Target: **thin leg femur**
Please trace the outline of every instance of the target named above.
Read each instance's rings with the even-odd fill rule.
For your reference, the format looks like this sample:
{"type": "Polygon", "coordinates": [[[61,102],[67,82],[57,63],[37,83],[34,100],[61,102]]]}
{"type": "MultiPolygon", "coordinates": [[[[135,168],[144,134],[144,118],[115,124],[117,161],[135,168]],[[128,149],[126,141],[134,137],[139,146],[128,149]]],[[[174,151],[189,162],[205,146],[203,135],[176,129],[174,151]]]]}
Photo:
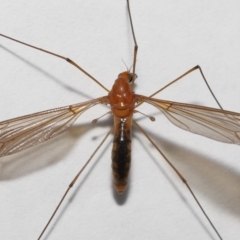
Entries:
{"type": "Polygon", "coordinates": [[[200,203],[193,191],[186,180],[182,175],[171,162],[160,149],[156,144],[148,135],[136,122],[137,121],[133,121],[134,124],[144,135],[156,149],[164,159],[170,166],[175,172],[181,180],[186,186],[197,204],[208,221],[218,236],[220,240],[222,240],[222,238],[218,231],[217,230],[213,223],[210,219],[200,203]]]}
{"type": "Polygon", "coordinates": [[[134,50],[133,65],[133,77],[132,86],[134,87],[135,76],[137,75],[135,75],[136,67],[136,61],[137,57],[138,47],[135,34],[132,20],[131,13],[130,9],[129,0],[127,0],[127,4],[128,14],[129,16],[131,29],[134,42],[134,50]]]}
{"type": "Polygon", "coordinates": [[[213,92],[205,77],[201,68],[198,64],[197,66],[194,67],[189,70],[183,74],[166,85],[160,89],[149,96],[149,97],[153,97],[154,96],[168,87],[173,84],[182,79],[189,74],[195,71],[195,70],[199,70],[202,77],[210,92],[217,104],[218,104],[219,108],[223,110],[222,106],[221,105],[216,97],[213,92]]]}
{"type": "Polygon", "coordinates": [[[108,92],[110,91],[96,79],[86,71],[77,64],[77,63],[70,59],[61,55],[57,54],[47,50],[40,48],[24,42],[18,40],[11,37],[7,36],[3,34],[0,34],[0,36],[1,36],[10,40],[21,44],[29,47],[43,52],[54,56],[59,58],[63,59],[72,65],[77,68],[90,78],[95,82],[101,87],[107,91],[108,92]]]}
{"type": "Polygon", "coordinates": [[[69,185],[67,189],[63,195],[57,206],[51,216],[49,220],[40,234],[38,238],[38,240],[40,240],[46,230],[57,212],[59,209],[61,205],[68,193],[75,183],[83,171],[85,169],[92,159],[97,152],[106,140],[108,136],[109,136],[113,129],[112,127],[101,142],[84,165],[73,179],[69,185]]]}

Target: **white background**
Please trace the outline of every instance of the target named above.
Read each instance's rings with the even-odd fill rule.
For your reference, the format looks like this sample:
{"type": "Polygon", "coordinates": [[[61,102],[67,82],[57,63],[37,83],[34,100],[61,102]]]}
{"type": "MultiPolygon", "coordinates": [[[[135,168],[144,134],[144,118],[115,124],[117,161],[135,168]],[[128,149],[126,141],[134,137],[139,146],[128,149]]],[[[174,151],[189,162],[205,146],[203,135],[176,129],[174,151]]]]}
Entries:
{"type": "MultiPolygon", "coordinates": [[[[135,128],[133,138],[132,168],[128,191],[122,197],[115,194],[111,182],[111,139],[110,137],[76,184],[59,211],[43,239],[132,239],[218,239],[190,195],[186,188],[162,158],[135,128]]],[[[131,0],[132,15],[139,48],[137,70],[138,77],[135,90],[140,94],[149,95],[197,64],[201,66],[214,92],[225,109],[240,112],[240,28],[239,1],[187,1],[131,0]]],[[[71,58],[110,89],[118,73],[126,70],[123,60],[129,68],[132,64],[133,44],[124,0],[52,1],[10,1],[0,1],[0,32],[26,42],[71,58]]],[[[99,143],[112,124],[110,117],[102,118],[96,126],[92,126],[91,120],[106,112],[106,108],[97,107],[80,117],[73,127],[60,136],[37,147],[1,159],[0,180],[0,239],[36,239],[41,231],[71,180],[99,143]]],[[[174,126],[154,108],[143,105],[142,112],[154,115],[158,119],[153,123],[136,113],[135,118],[146,130],[189,182],[205,209],[224,239],[240,239],[240,146],[221,143],[183,131],[174,126]]],[[[0,119],[4,120],[35,112],[80,102],[107,94],[82,73],[64,61],[2,38],[0,38],[0,119]]],[[[157,96],[159,98],[217,107],[202,80],[197,71],[157,96]]]]}

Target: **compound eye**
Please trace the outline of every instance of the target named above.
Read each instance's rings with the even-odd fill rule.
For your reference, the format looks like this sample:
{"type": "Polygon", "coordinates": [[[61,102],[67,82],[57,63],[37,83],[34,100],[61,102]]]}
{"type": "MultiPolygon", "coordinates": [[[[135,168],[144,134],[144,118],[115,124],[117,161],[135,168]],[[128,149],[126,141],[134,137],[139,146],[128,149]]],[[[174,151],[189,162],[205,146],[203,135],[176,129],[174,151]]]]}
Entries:
{"type": "MultiPolygon", "coordinates": [[[[132,83],[133,79],[133,73],[129,73],[128,75],[129,83],[132,83]]],[[[134,78],[136,81],[137,76],[138,78],[137,74],[134,74],[134,78]]]]}

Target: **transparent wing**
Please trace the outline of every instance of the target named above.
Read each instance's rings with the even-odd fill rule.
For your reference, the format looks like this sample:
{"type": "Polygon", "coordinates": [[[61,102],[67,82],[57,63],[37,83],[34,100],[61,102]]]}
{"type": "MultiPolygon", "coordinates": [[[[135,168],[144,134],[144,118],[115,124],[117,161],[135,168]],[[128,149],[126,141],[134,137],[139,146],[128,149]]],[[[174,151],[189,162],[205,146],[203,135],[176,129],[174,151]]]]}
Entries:
{"type": "Polygon", "coordinates": [[[91,101],[85,102],[79,104],[58,108],[24,116],[0,122],[0,157],[12,154],[27,148],[38,144],[54,137],[60,134],[70,127],[75,120],[85,111],[91,107],[99,103],[102,103],[106,101],[106,97],[102,97],[91,101]]]}
{"type": "Polygon", "coordinates": [[[212,108],[195,105],[166,101],[147,97],[139,95],[136,96],[140,102],[146,102],[154,106],[160,110],[173,124],[183,129],[218,141],[229,143],[240,144],[240,113],[238,113],[212,108]]]}

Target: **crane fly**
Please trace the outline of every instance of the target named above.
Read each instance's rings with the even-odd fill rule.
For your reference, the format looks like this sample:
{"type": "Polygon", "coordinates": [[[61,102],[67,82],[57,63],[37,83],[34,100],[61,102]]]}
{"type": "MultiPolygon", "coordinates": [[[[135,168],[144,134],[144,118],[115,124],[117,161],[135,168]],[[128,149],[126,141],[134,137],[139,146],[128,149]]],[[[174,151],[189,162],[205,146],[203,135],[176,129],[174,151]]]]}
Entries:
{"type": "MultiPolygon", "coordinates": [[[[115,83],[110,91],[74,61],[65,57],[33,46],[22,42],[2,34],[1,36],[51,54],[66,61],[77,68],[88,76],[109,93],[107,95],[88,101],[68,106],[40,112],[0,122],[0,156],[2,157],[13,154],[38,144],[59,135],[69,128],[75,121],[81,115],[89,109],[99,104],[109,105],[110,109],[110,113],[114,119],[114,125],[103,140],[92,156],[93,156],[111,132],[114,132],[112,155],[113,183],[116,190],[120,194],[124,192],[127,186],[131,159],[131,134],[132,124],[136,126],[146,137],[168,163],[184,183],[201,209],[201,205],[196,198],[188,183],[182,175],[172,164],[161,150],[132,117],[137,110],[138,106],[144,103],[150,104],[165,115],[168,120],[176,126],[182,129],[222,142],[229,143],[240,144],[240,114],[230,111],[223,110],[214,95],[213,95],[219,105],[219,109],[158,99],[155,95],[169,86],[180,80],[185,76],[194,71],[199,71],[206,83],[207,82],[201,68],[198,66],[192,68],[166,86],[150,96],[145,96],[135,93],[134,84],[136,80],[136,64],[138,49],[130,13],[129,2],[127,1],[130,20],[130,24],[135,45],[133,53],[133,63],[132,70],[128,70],[120,73],[116,78],[115,83]]],[[[73,180],[60,202],[61,203],[70,189],[92,158],[91,157],[73,180]]],[[[202,210],[211,225],[220,239],[222,239],[220,235],[204,210],[202,210]]],[[[50,222],[49,221],[39,237],[39,240],[50,222]]],[[[54,217],[54,212],[50,220],[54,217]]]]}

